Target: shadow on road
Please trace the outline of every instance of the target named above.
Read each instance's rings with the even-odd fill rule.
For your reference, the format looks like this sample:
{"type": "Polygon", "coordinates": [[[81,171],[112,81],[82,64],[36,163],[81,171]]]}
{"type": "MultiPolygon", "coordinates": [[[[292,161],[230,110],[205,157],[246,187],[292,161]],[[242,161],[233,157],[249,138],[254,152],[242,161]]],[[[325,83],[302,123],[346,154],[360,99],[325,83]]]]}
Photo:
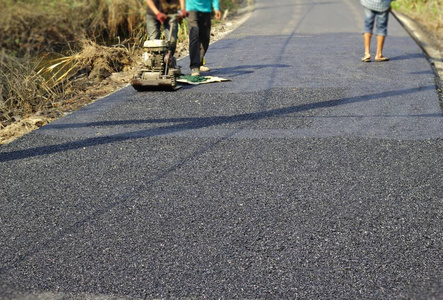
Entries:
{"type": "MultiPolygon", "coordinates": [[[[433,86],[422,87],[379,93],[363,96],[324,101],[316,103],[298,105],[254,113],[237,114],[230,116],[191,118],[174,118],[139,120],[94,122],[90,123],[49,125],[54,129],[73,128],[80,128],[94,126],[115,126],[127,124],[147,123],[145,124],[179,122],[180,124],[151,129],[143,130],[111,136],[92,138],[57,145],[53,145],[0,153],[0,162],[16,160],[93,146],[152,136],[158,136],[173,132],[202,128],[217,125],[239,122],[260,120],[267,118],[283,116],[289,114],[328,107],[333,107],[353,103],[382,99],[386,97],[399,96],[436,88],[433,86]]],[[[78,229],[113,209],[129,201],[132,195],[140,189],[150,185],[164,178],[190,161],[215,147],[223,141],[246,128],[239,127],[228,134],[202,147],[163,171],[156,177],[147,182],[144,182],[142,186],[136,187],[129,193],[92,212],[87,216],[65,227],[45,241],[41,241],[11,261],[5,262],[0,270],[0,274],[5,274],[26,260],[47,248],[69,234],[75,233],[78,229]]],[[[438,117],[433,114],[427,114],[422,117],[438,117]]]]}
{"type": "Polygon", "coordinates": [[[229,77],[236,77],[242,75],[254,73],[257,70],[267,68],[286,68],[290,67],[290,65],[284,64],[265,64],[263,65],[241,65],[233,67],[219,68],[217,70],[217,76],[221,76],[222,77],[227,75],[229,77]]]}
{"type": "Polygon", "coordinates": [[[390,57],[390,60],[393,61],[399,60],[414,59],[419,58],[421,59],[425,57],[424,54],[418,53],[412,53],[410,54],[406,54],[399,56],[390,57]]]}
{"type": "Polygon", "coordinates": [[[119,134],[108,136],[89,138],[77,141],[58,144],[0,153],[0,162],[17,160],[83,148],[134,139],[159,136],[176,132],[199,129],[218,125],[260,120],[268,118],[284,116],[290,114],[323,108],[332,107],[354,103],[382,99],[386,97],[399,96],[407,94],[416,93],[422,91],[435,89],[435,86],[422,87],[377,93],[363,96],[338,99],[298,105],[264,111],[226,116],[197,117],[187,118],[172,118],[125,121],[117,121],[86,123],[85,124],[49,125],[52,128],[78,128],[96,126],[108,126],[143,123],[149,124],[160,123],[169,123],[173,122],[178,124],[119,134]]]}

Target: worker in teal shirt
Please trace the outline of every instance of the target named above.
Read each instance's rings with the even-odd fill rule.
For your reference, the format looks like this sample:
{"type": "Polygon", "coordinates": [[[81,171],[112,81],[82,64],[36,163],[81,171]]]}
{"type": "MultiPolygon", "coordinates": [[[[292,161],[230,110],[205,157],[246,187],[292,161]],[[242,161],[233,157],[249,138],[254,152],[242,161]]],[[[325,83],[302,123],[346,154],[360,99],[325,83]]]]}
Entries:
{"type": "Polygon", "coordinates": [[[221,13],[219,6],[219,0],[186,0],[186,10],[188,14],[189,46],[190,63],[191,73],[192,76],[196,76],[200,75],[200,72],[205,72],[210,70],[209,68],[203,65],[204,56],[208,49],[210,40],[211,22],[211,14],[213,9],[215,12],[215,19],[220,21],[221,13]]]}

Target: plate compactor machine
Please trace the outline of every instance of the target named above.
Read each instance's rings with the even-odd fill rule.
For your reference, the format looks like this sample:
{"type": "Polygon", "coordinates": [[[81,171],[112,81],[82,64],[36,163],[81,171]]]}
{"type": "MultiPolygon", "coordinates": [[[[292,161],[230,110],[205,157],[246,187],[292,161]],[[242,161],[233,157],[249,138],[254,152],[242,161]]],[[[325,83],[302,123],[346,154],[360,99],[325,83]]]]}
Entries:
{"type": "Polygon", "coordinates": [[[177,86],[177,82],[176,80],[181,74],[181,70],[179,66],[177,66],[175,57],[172,56],[169,47],[169,41],[161,40],[149,40],[144,42],[143,47],[144,51],[142,55],[142,67],[139,73],[134,76],[131,82],[132,86],[138,91],[165,90],[175,90],[180,88],[182,86],[177,86]]]}

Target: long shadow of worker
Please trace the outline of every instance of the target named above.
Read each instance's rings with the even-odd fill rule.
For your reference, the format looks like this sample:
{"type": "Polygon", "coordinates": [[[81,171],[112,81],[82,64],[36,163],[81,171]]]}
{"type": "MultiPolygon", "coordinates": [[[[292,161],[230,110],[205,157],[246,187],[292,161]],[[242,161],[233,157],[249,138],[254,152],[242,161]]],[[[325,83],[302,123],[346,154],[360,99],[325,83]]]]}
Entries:
{"type": "Polygon", "coordinates": [[[315,103],[303,104],[262,111],[224,116],[177,118],[155,119],[141,120],[118,122],[113,121],[109,122],[101,122],[93,124],[76,124],[60,125],[58,126],[74,127],[104,125],[109,126],[127,124],[133,122],[144,123],[148,124],[155,123],[178,123],[172,125],[112,135],[96,137],[54,145],[43,146],[26,149],[0,153],[0,162],[16,160],[32,157],[45,155],[88,147],[142,138],[158,136],[171,133],[204,128],[218,125],[238,123],[288,115],[305,111],[343,105],[360,102],[371,101],[387,97],[398,96],[428,90],[435,89],[435,86],[427,86],[425,87],[413,88],[394,91],[377,93],[363,96],[353,97],[323,101],[315,103]]]}

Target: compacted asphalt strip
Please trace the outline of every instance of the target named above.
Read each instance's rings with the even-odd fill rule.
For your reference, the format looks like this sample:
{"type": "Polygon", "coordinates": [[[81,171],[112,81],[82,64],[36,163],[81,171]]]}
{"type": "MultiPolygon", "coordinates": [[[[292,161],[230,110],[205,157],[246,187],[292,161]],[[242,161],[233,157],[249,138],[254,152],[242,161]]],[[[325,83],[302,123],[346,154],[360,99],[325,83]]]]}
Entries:
{"type": "MultiPolygon", "coordinates": [[[[392,59],[384,63],[362,63],[363,43],[361,32],[364,14],[359,0],[258,0],[248,21],[222,40],[211,45],[206,60],[212,75],[229,78],[230,82],[186,86],[175,92],[137,92],[130,86],[0,148],[1,187],[0,192],[0,299],[137,299],[170,298],[430,299],[443,299],[443,117],[431,67],[421,50],[395,19],[391,18],[384,54],[392,59]]],[[[179,62],[187,73],[189,61],[184,59],[179,62]]]]}

